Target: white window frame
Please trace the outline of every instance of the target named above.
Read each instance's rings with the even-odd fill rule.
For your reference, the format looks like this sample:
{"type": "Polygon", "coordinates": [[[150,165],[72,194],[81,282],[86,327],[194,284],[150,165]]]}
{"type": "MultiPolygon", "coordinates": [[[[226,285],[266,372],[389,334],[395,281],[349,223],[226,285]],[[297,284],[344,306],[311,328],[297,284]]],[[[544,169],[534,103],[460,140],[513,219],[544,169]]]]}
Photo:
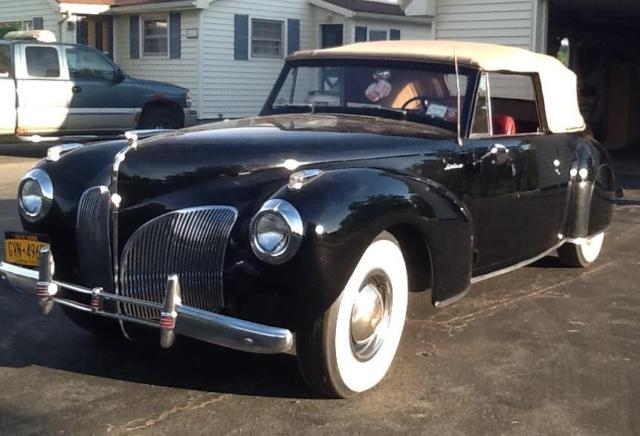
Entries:
{"type": "Polygon", "coordinates": [[[25,44],[21,46],[20,54],[23,60],[21,63],[23,71],[21,75],[22,78],[27,78],[31,80],[42,80],[53,81],[68,80],[68,71],[66,65],[66,61],[61,50],[61,46],[56,45],[25,44]],[[59,67],[59,77],[47,77],[33,76],[29,73],[27,59],[27,49],[32,48],[32,47],[39,48],[50,48],[55,50],[57,54],[59,67]]]}
{"type": "Polygon", "coordinates": [[[146,15],[140,17],[139,41],[140,47],[140,53],[142,58],[156,58],[154,59],[163,58],[169,58],[170,54],[170,36],[171,34],[169,14],[155,14],[153,15],[146,15]],[[158,21],[161,20],[166,21],[167,25],[166,35],[167,47],[166,53],[149,53],[145,52],[145,22],[150,21],[158,21]]]}
{"type": "MultiPolygon", "coordinates": [[[[500,75],[523,76],[531,79],[532,88],[534,93],[534,101],[536,105],[537,114],[539,127],[537,132],[518,132],[514,135],[507,136],[494,134],[493,129],[493,106],[492,101],[493,97],[491,91],[491,72],[483,73],[487,75],[487,92],[488,110],[487,114],[488,120],[489,133],[478,133],[469,135],[470,139],[501,138],[513,138],[529,136],[542,136],[547,133],[546,116],[544,112],[544,99],[539,84],[539,75],[532,73],[523,73],[507,71],[508,72],[497,72],[492,74],[500,75]]],[[[477,100],[474,104],[474,112],[472,116],[471,125],[473,125],[475,114],[475,105],[477,100]]],[[[477,99],[477,92],[474,97],[477,99]]]]}
{"type": "Polygon", "coordinates": [[[286,20],[278,19],[256,17],[250,16],[249,19],[249,59],[283,59],[287,50],[287,31],[286,20]],[[262,21],[277,22],[281,24],[282,33],[281,50],[280,55],[269,56],[261,55],[255,56],[253,52],[253,48],[254,40],[253,35],[254,25],[254,21],[262,21]]]}
{"type": "Polygon", "coordinates": [[[19,23],[20,27],[19,31],[26,31],[33,30],[33,20],[21,20],[17,19],[19,20],[1,21],[0,20],[0,25],[7,24],[14,24],[19,23]]]}
{"type": "Polygon", "coordinates": [[[384,40],[388,41],[390,37],[390,33],[389,29],[377,28],[368,28],[367,31],[367,41],[373,41],[371,38],[371,32],[384,32],[386,36],[384,40]]]}

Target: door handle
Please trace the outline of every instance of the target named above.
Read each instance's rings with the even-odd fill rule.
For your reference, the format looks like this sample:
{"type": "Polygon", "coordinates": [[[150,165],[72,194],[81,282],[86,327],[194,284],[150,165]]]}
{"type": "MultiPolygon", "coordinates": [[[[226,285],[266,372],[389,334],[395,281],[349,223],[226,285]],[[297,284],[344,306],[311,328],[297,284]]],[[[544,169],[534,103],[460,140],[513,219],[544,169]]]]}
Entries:
{"type": "Polygon", "coordinates": [[[72,91],[75,94],[77,94],[82,92],[82,88],[78,86],[73,86],[72,91]]]}
{"type": "Polygon", "coordinates": [[[505,157],[508,157],[509,153],[509,149],[505,146],[501,144],[494,144],[487,153],[480,157],[481,162],[482,161],[490,157],[495,161],[499,161],[506,160],[505,157]]]}

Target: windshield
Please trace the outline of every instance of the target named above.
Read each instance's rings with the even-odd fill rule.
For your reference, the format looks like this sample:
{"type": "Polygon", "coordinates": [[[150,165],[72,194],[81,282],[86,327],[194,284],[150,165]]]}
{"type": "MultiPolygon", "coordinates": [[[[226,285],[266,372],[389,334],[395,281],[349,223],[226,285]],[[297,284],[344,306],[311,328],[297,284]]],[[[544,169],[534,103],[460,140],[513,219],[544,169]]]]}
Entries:
{"type": "MultiPolygon", "coordinates": [[[[342,64],[302,65],[290,67],[266,110],[270,113],[312,112],[331,113],[346,113],[387,117],[425,123],[455,132],[457,119],[457,84],[453,65],[426,64],[403,66],[397,62],[370,64],[342,64]]],[[[466,97],[472,92],[472,70],[461,70],[459,80],[461,100],[464,115],[468,104],[466,97]]],[[[463,122],[467,119],[463,116],[463,122]]]]}

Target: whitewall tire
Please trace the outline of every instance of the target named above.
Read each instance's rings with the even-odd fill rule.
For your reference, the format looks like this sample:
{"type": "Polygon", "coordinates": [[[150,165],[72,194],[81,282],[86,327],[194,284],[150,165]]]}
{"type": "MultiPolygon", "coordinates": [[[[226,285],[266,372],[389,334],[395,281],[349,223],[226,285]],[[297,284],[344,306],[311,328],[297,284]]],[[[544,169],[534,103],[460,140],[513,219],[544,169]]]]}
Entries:
{"type": "Polygon", "coordinates": [[[586,267],[593,263],[598,258],[602,248],[605,234],[603,232],[588,238],[583,238],[575,243],[565,243],[558,251],[560,261],[566,266],[575,267],[586,267]]]}
{"type": "Polygon", "coordinates": [[[311,387],[331,397],[348,397],[373,388],[382,380],[391,365],[400,341],[406,317],[408,294],[407,270],[400,246],[393,236],[384,232],[370,244],[363,254],[341,294],[331,307],[309,328],[297,332],[296,337],[297,352],[303,377],[311,387]]]}

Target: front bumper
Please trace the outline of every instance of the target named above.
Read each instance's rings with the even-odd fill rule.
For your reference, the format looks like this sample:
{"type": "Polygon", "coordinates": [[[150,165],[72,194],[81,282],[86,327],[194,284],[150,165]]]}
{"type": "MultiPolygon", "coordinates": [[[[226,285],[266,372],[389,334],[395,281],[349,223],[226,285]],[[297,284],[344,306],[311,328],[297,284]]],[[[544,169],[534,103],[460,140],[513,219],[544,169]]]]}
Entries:
{"type": "Polygon", "coordinates": [[[196,125],[198,122],[198,114],[196,110],[188,108],[187,108],[185,109],[184,110],[184,127],[190,127],[196,125]]]}
{"type": "Polygon", "coordinates": [[[164,304],[130,298],[104,292],[99,288],[91,289],[54,280],[51,273],[50,252],[44,248],[40,256],[40,269],[36,271],[0,261],[0,281],[16,290],[37,295],[40,299],[40,306],[44,313],[49,313],[55,303],[96,315],[139,324],[160,329],[160,344],[167,349],[172,345],[176,335],[182,335],[225,347],[248,352],[269,354],[289,351],[293,344],[293,334],[287,329],[263,325],[199,309],[181,304],[180,295],[179,277],[175,275],[168,277],[164,304]],[[105,311],[102,303],[107,300],[118,303],[144,307],[159,310],[161,314],[159,322],[132,317],[121,313],[105,311]],[[60,289],[91,297],[91,304],[87,305],[57,296],[60,289]]]}

